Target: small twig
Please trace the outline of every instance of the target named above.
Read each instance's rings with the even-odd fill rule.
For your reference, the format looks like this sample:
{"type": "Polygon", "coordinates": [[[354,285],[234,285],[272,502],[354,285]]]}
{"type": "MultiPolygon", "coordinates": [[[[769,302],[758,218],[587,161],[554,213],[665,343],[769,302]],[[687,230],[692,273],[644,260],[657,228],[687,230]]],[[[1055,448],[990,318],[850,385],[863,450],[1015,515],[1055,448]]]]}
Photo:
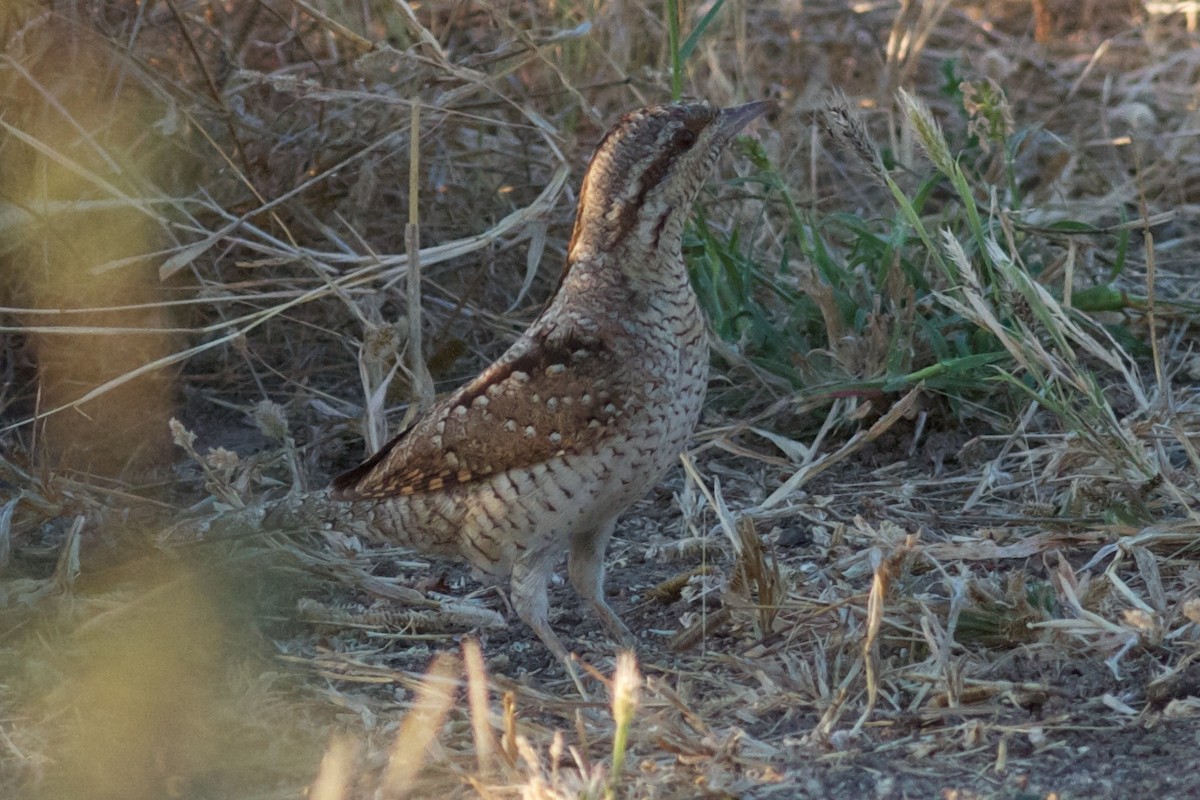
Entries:
{"type": "Polygon", "coordinates": [[[434,384],[424,357],[422,345],[422,331],[419,208],[420,100],[414,100],[411,111],[410,157],[409,164],[409,220],[405,229],[405,238],[408,267],[406,282],[408,327],[408,351],[415,398],[419,413],[429,408],[434,401],[434,384]]]}

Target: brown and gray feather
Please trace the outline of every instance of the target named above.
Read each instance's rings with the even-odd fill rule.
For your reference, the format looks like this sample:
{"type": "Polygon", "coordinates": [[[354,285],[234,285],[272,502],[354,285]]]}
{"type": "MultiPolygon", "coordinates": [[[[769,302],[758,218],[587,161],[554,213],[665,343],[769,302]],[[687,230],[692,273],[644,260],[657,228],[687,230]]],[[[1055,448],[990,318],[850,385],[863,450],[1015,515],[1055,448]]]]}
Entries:
{"type": "Polygon", "coordinates": [[[548,307],[504,355],[470,382],[445,398],[360,466],[337,478],[326,492],[286,499],[266,511],[264,524],[336,529],[466,560],[484,579],[510,580],[517,613],[561,660],[568,655],[548,624],[547,588],[553,569],[566,551],[571,582],[613,637],[628,645],[635,639],[607,604],[603,591],[603,557],[618,515],[649,490],[678,458],[699,417],[707,380],[708,358],[706,327],[681,254],[682,230],[696,194],[732,136],[767,107],[761,103],[720,110],[705,103],[679,103],[628,113],[601,139],[583,180],[573,233],[558,290],[548,307]]]}

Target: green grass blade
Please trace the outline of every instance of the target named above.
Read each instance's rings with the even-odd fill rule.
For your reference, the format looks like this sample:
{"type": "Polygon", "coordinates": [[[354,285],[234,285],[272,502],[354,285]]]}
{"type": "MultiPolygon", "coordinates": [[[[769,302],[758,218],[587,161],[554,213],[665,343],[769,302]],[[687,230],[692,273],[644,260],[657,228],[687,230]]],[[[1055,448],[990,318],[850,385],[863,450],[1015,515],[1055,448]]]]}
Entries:
{"type": "Polygon", "coordinates": [[[679,50],[678,60],[681,64],[687,61],[711,22],[723,6],[725,0],[716,0],[712,7],[704,16],[690,34],[679,50]]]}

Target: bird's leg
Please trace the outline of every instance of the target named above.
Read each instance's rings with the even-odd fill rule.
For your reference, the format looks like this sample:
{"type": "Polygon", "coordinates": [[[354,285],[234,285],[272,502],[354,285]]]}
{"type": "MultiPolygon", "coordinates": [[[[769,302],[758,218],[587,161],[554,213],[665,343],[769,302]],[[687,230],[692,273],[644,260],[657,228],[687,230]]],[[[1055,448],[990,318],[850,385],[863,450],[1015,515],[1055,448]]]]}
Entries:
{"type": "Polygon", "coordinates": [[[584,700],[590,700],[571,656],[551,628],[548,621],[548,585],[553,562],[547,555],[530,553],[516,561],[513,566],[511,584],[513,604],[519,617],[535,632],[549,650],[563,665],[584,700]]]}
{"type": "Polygon", "coordinates": [[[600,619],[603,626],[613,640],[624,648],[635,649],[637,639],[606,602],[604,595],[604,556],[617,519],[613,517],[595,529],[582,529],[572,532],[568,561],[568,570],[570,581],[580,596],[590,604],[600,619]]]}

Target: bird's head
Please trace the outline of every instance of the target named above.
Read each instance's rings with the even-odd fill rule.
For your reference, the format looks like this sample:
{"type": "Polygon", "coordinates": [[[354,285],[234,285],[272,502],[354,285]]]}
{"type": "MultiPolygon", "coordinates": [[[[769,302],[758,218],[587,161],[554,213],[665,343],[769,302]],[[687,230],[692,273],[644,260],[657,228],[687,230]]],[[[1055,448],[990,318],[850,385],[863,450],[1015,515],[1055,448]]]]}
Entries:
{"type": "Polygon", "coordinates": [[[678,250],[683,224],[698,191],[711,172],[722,150],[739,131],[769,108],[769,102],[758,102],[722,109],[703,102],[685,102],[650,107],[626,114],[603,138],[594,153],[581,188],[576,220],[568,255],[568,263],[619,250],[651,254],[668,249],[678,250]]]}

